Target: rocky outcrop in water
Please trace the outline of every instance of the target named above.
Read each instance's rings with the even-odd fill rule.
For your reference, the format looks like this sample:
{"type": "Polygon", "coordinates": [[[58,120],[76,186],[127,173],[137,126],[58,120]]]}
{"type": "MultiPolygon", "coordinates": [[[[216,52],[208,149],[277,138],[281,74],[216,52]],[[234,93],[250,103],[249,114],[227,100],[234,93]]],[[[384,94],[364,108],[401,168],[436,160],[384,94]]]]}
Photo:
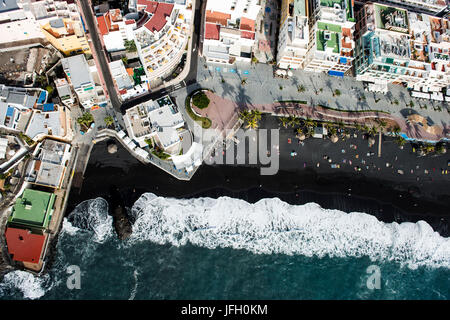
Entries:
{"type": "Polygon", "coordinates": [[[123,240],[128,238],[132,232],[132,225],[128,217],[123,201],[122,197],[117,187],[111,187],[110,194],[111,215],[113,216],[113,222],[115,231],[119,239],[123,240]]]}

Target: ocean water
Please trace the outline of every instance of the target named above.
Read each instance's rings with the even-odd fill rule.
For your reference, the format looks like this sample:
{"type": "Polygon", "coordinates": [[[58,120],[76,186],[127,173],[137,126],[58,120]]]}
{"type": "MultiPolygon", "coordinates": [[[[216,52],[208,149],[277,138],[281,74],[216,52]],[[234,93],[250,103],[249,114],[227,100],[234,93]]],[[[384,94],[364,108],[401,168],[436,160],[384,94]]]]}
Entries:
{"type": "Polygon", "coordinates": [[[303,205],[291,205],[276,198],[262,200],[252,204],[245,201],[226,197],[217,198],[176,199],[160,197],[147,192],[129,209],[134,221],[132,236],[124,242],[115,237],[107,202],[100,198],[84,201],[64,220],[54,260],[48,272],[39,277],[23,271],[14,271],[6,274],[0,284],[0,299],[450,299],[450,239],[442,237],[425,222],[409,223],[384,223],[365,213],[347,213],[336,210],[327,210],[314,203],[303,205]],[[80,268],[80,289],[68,289],[67,280],[71,275],[66,269],[74,265],[80,268]],[[379,289],[368,286],[369,277],[368,268],[374,265],[379,272],[380,285],[379,289]]]}

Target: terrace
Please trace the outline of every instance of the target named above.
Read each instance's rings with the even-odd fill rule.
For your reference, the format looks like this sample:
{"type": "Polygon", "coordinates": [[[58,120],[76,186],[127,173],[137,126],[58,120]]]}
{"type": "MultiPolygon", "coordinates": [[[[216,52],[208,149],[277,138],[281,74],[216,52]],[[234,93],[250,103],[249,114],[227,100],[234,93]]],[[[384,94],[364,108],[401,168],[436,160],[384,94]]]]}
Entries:
{"type": "Polygon", "coordinates": [[[375,4],[374,6],[375,8],[376,21],[377,27],[382,29],[405,33],[408,33],[409,27],[408,20],[407,11],[402,9],[375,4]]]}
{"type": "Polygon", "coordinates": [[[317,25],[318,31],[316,31],[316,35],[317,39],[316,44],[318,51],[330,51],[334,53],[340,53],[340,47],[339,34],[342,32],[342,28],[340,26],[328,23],[318,22],[317,25]]]}

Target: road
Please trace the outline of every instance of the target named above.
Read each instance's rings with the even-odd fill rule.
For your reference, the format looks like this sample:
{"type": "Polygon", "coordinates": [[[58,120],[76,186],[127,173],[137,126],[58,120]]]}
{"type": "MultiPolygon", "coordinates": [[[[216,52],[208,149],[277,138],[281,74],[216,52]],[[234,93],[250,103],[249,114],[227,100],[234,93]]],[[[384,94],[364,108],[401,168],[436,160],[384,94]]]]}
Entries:
{"type": "Polygon", "coordinates": [[[80,0],[78,2],[83,14],[85,23],[90,35],[91,40],[96,54],[98,63],[102,73],[111,103],[113,107],[116,111],[120,111],[121,103],[118,97],[111,74],[108,64],[108,61],[105,55],[104,49],[102,46],[97,29],[94,15],[92,10],[90,6],[90,1],[80,0]]]}

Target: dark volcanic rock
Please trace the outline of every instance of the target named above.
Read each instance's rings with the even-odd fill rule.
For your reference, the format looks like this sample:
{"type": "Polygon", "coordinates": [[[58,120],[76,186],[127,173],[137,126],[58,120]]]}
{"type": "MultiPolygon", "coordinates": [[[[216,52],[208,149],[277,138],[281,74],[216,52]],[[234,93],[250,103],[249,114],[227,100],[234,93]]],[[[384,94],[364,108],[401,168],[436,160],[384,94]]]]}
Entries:
{"type": "Polygon", "coordinates": [[[132,232],[132,225],[127,214],[123,201],[122,195],[121,194],[116,186],[112,186],[110,189],[110,197],[109,201],[111,208],[111,215],[113,216],[113,220],[114,228],[119,239],[123,240],[128,238],[132,232]]]}
{"type": "Polygon", "coordinates": [[[132,231],[132,225],[128,218],[127,214],[125,212],[127,211],[121,206],[116,206],[118,207],[114,208],[113,215],[114,227],[119,239],[123,240],[128,238],[131,235],[132,231]]]}

